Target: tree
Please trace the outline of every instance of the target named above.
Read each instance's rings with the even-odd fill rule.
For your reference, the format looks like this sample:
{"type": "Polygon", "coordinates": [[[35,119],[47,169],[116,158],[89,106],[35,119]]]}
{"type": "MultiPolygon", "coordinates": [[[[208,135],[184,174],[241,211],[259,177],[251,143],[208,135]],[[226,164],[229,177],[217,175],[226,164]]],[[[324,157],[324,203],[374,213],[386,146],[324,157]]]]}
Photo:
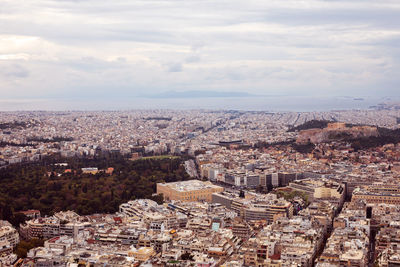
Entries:
{"type": "Polygon", "coordinates": [[[8,221],[12,218],[13,214],[12,210],[11,209],[10,205],[6,204],[1,207],[1,214],[2,220],[4,220],[8,221]]]}
{"type": "Polygon", "coordinates": [[[15,213],[11,219],[9,221],[15,228],[19,227],[20,224],[24,223],[27,219],[27,217],[22,213],[15,213]]]}
{"type": "Polygon", "coordinates": [[[31,249],[37,247],[42,247],[44,244],[44,240],[42,239],[31,239],[30,241],[26,241],[22,240],[16,247],[13,251],[17,254],[18,258],[24,258],[27,256],[27,252],[31,249]]]}
{"type": "MultiPolygon", "coordinates": [[[[43,215],[49,215],[58,210],[74,210],[83,215],[94,213],[111,212],[117,211],[120,204],[132,199],[143,198],[151,198],[156,190],[156,183],[165,181],[166,182],[188,180],[189,178],[185,171],[181,158],[165,158],[131,161],[125,159],[120,155],[106,156],[98,155],[94,158],[63,158],[56,155],[50,158],[46,158],[39,162],[16,165],[11,165],[6,168],[0,169],[0,217],[9,220],[13,217],[13,211],[32,209],[39,209],[43,215]],[[112,166],[115,170],[112,175],[99,172],[97,176],[89,175],[81,173],[81,167],[93,167],[104,168],[112,166]],[[68,163],[73,175],[63,174],[64,169],[53,164],[61,161],[68,163]],[[49,172],[63,173],[61,176],[57,175],[52,179],[46,174],[49,172]]],[[[23,218],[19,215],[14,218],[16,226],[23,218]]],[[[155,201],[162,203],[162,196],[153,196],[155,201]]]]}
{"type": "Polygon", "coordinates": [[[193,254],[192,256],[189,252],[185,252],[185,253],[181,255],[181,260],[186,260],[184,261],[188,260],[193,261],[193,254]]]}
{"type": "Polygon", "coordinates": [[[163,194],[156,194],[158,195],[153,195],[151,198],[153,201],[158,202],[156,203],[160,205],[164,203],[164,199],[163,194]]]}

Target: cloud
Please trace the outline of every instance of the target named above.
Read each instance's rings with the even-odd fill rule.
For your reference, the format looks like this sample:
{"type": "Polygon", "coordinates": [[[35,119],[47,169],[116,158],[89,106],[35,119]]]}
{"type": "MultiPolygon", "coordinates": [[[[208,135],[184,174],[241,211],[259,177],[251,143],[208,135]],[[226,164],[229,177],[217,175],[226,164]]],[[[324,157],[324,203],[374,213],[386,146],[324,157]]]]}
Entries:
{"type": "Polygon", "coordinates": [[[191,63],[200,62],[200,57],[196,55],[192,55],[188,57],[185,59],[186,64],[187,63],[191,63]]]}
{"type": "Polygon", "coordinates": [[[29,71],[23,67],[17,64],[12,64],[14,65],[7,66],[3,66],[1,70],[0,71],[1,75],[6,79],[25,78],[29,76],[29,71]]]}
{"type": "Polygon", "coordinates": [[[260,94],[301,94],[310,95],[320,92],[330,95],[355,94],[399,94],[400,76],[396,73],[400,66],[400,2],[396,0],[383,0],[378,2],[373,0],[291,0],[283,1],[195,0],[191,1],[171,0],[117,0],[113,1],[97,0],[51,0],[21,1],[3,0],[0,12],[0,93],[15,98],[29,95],[33,97],[66,96],[86,97],[97,93],[105,97],[115,94],[122,96],[139,94],[142,90],[152,93],[173,90],[194,90],[241,91],[260,94]]]}
{"type": "Polygon", "coordinates": [[[183,68],[183,65],[180,63],[170,63],[165,65],[167,69],[168,72],[182,72],[183,68]]]}

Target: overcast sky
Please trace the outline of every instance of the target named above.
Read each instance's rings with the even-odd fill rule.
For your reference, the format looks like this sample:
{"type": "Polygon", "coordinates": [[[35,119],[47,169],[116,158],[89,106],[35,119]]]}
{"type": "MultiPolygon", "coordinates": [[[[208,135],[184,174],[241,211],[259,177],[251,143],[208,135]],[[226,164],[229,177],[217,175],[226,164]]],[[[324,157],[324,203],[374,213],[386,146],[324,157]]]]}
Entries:
{"type": "Polygon", "coordinates": [[[400,96],[400,0],[304,0],[300,1],[288,0],[162,0],[158,1],[146,0],[0,0],[0,92],[3,98],[15,99],[64,97],[68,96],[85,98],[94,95],[101,97],[118,96],[126,97],[170,91],[202,90],[217,91],[236,91],[270,95],[385,96],[400,96]]]}

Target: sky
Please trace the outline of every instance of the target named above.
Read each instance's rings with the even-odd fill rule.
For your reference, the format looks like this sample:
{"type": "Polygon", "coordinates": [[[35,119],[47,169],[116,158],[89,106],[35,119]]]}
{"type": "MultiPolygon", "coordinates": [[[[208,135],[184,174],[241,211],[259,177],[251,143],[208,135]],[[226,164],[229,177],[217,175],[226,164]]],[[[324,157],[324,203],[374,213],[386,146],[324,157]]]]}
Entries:
{"type": "Polygon", "coordinates": [[[119,97],[124,98],[157,94],[170,91],[199,91],[242,92],[265,95],[326,96],[400,96],[400,0],[394,0],[223,0],[97,0],[0,0],[0,93],[3,101],[69,97],[82,99],[119,97]]]}

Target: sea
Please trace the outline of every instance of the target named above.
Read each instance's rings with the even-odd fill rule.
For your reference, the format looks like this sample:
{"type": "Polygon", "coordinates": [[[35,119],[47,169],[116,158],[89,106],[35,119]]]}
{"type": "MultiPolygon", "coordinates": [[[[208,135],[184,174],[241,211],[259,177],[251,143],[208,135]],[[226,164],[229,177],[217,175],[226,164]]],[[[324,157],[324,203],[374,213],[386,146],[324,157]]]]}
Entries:
{"type": "Polygon", "coordinates": [[[162,109],[183,110],[203,109],[212,110],[230,110],[253,111],[286,112],[305,112],[320,111],[349,110],[370,109],[382,103],[400,103],[400,97],[376,97],[320,96],[253,96],[251,97],[216,97],[194,98],[150,98],[140,97],[124,98],[120,97],[100,98],[52,98],[30,99],[0,99],[0,111],[29,111],[33,110],[54,111],[70,111],[77,110],[81,111],[112,110],[162,109]]]}

